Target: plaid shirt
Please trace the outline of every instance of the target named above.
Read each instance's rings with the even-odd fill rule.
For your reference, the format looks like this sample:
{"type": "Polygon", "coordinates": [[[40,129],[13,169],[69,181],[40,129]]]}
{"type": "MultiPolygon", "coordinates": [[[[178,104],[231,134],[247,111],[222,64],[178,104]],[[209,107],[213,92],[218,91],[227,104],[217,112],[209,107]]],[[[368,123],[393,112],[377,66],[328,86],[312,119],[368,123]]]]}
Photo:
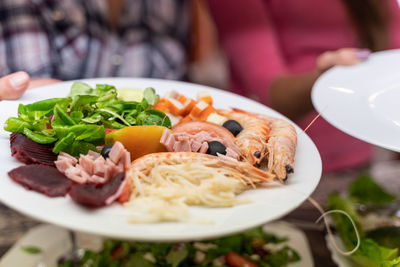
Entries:
{"type": "Polygon", "coordinates": [[[126,0],[119,22],[117,30],[112,30],[107,18],[107,0],[0,0],[0,76],[20,70],[25,70],[33,77],[48,77],[65,80],[94,77],[123,76],[138,76],[174,79],[180,79],[186,74],[187,64],[187,53],[190,18],[188,1],[182,0],[126,0]]]}

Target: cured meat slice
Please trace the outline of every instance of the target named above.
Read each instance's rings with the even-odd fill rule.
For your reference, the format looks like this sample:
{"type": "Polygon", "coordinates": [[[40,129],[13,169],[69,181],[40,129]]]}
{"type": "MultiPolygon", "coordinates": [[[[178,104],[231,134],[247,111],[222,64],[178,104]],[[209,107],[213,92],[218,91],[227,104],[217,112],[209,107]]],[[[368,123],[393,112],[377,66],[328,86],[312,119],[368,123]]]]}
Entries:
{"type": "Polygon", "coordinates": [[[10,171],[8,174],[12,180],[25,187],[26,189],[35,191],[41,193],[50,197],[57,197],[66,195],[70,189],[73,183],[70,179],[66,178],[63,174],[53,167],[42,165],[37,164],[28,165],[19,167],[10,171]]]}
{"type": "Polygon", "coordinates": [[[104,206],[111,203],[107,200],[112,196],[113,200],[117,198],[116,194],[123,191],[119,189],[124,185],[125,176],[125,172],[121,172],[113,178],[103,184],[85,183],[87,184],[74,184],[70,190],[69,194],[73,200],[82,205],[90,207],[99,207],[104,206]]]}
{"type": "Polygon", "coordinates": [[[39,164],[51,166],[54,166],[54,161],[57,160],[57,155],[52,152],[52,146],[40,144],[35,142],[28,138],[24,135],[20,133],[12,133],[10,136],[10,144],[12,156],[17,158],[20,161],[26,164],[39,164]]]}

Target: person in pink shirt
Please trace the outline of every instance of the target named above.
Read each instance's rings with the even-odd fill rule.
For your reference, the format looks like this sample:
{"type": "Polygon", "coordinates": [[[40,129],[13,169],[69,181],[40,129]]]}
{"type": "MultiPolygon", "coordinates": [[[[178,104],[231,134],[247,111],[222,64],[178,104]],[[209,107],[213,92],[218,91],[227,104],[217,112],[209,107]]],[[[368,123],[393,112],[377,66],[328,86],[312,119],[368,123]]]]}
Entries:
{"type": "MultiPolygon", "coordinates": [[[[336,65],[352,65],[367,59],[371,51],[377,51],[400,47],[400,10],[396,0],[325,0],[321,1],[309,0],[208,0],[209,8],[215,20],[222,47],[225,51],[230,65],[231,79],[230,90],[253,98],[271,107],[294,120],[304,129],[317,114],[313,109],[310,94],[314,82],[326,70],[336,65]]],[[[362,166],[370,160],[372,153],[371,146],[340,131],[320,117],[307,132],[319,149],[322,159],[324,172],[329,172],[362,166]]]]}

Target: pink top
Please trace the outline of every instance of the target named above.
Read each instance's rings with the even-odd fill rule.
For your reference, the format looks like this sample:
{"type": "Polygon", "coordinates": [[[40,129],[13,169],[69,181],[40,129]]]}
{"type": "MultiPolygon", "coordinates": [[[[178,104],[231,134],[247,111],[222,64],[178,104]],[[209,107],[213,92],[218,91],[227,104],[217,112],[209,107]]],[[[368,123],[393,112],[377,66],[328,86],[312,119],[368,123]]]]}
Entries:
{"type": "MultiPolygon", "coordinates": [[[[328,50],[335,50],[345,47],[358,47],[357,35],[344,6],[342,0],[325,0],[321,1],[305,0],[208,0],[210,11],[214,16],[219,33],[221,42],[230,62],[231,72],[231,90],[268,103],[267,93],[270,82],[277,76],[288,73],[295,74],[305,72],[314,69],[317,57],[322,53],[328,50]]],[[[358,166],[367,162],[370,158],[372,153],[371,146],[339,131],[320,117],[309,129],[306,133],[313,139],[319,150],[322,158],[324,172],[326,172],[358,166]]],[[[400,11],[396,0],[387,0],[391,14],[390,26],[391,36],[391,48],[400,48],[400,11]]],[[[297,123],[304,129],[318,113],[314,112],[297,123]]]]}

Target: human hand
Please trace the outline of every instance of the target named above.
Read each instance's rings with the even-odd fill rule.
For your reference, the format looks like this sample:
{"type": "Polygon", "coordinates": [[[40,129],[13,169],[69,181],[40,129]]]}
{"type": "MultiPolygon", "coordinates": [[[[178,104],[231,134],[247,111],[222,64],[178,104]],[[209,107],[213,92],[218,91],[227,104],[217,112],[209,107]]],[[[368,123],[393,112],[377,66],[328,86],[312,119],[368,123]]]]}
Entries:
{"type": "Polygon", "coordinates": [[[0,100],[5,99],[16,99],[22,96],[26,89],[45,85],[53,83],[59,82],[59,80],[51,79],[35,79],[31,80],[29,76],[26,72],[20,71],[0,78],[0,100]]]}
{"type": "Polygon", "coordinates": [[[334,51],[327,51],[320,55],[317,59],[317,70],[322,73],[334,66],[339,65],[347,66],[348,65],[354,65],[359,63],[367,59],[372,52],[368,49],[346,48],[344,48],[334,51]]]}

